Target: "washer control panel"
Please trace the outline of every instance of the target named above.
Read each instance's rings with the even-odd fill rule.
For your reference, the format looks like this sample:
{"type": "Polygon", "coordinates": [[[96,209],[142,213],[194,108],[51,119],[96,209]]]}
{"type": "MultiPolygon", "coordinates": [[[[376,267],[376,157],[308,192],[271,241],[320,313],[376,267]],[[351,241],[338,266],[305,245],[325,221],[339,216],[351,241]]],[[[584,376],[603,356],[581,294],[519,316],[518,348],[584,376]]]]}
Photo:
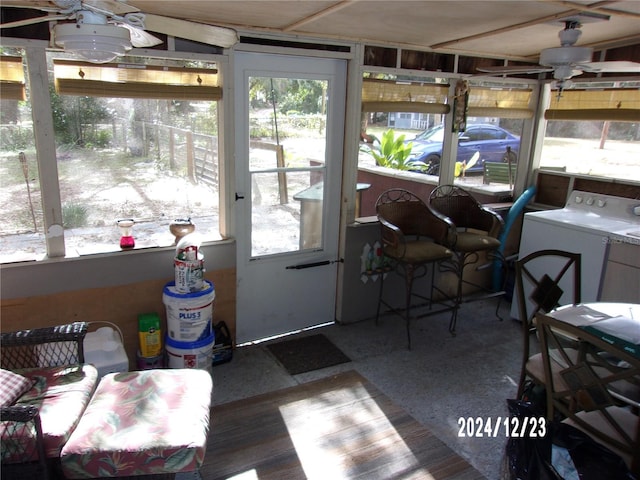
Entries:
{"type": "Polygon", "coordinates": [[[585,212],[590,212],[599,216],[608,217],[631,221],[633,223],[640,221],[640,200],[581,191],[574,190],[570,195],[564,210],[571,210],[585,212]]]}

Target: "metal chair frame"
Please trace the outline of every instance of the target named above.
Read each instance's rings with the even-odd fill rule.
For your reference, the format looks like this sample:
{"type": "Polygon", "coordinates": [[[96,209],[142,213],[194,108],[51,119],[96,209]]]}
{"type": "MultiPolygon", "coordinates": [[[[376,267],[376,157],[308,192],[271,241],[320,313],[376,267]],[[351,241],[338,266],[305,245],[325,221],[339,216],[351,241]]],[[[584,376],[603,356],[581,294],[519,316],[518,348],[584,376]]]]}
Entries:
{"type": "MultiPolygon", "coordinates": [[[[476,270],[481,270],[491,267],[493,258],[499,258],[504,269],[507,263],[499,250],[500,243],[497,237],[504,224],[503,219],[495,212],[482,206],[472,195],[462,188],[454,185],[441,185],[431,192],[429,200],[429,207],[436,215],[453,226],[449,236],[445,238],[443,244],[453,251],[453,255],[448,262],[442,262],[441,271],[453,273],[457,279],[457,285],[455,297],[456,307],[452,316],[449,330],[454,336],[459,308],[462,303],[496,297],[504,295],[504,290],[494,291],[471,281],[464,279],[464,271],[468,266],[476,264],[480,261],[480,253],[485,251],[490,261],[478,266],[476,270]],[[464,251],[457,248],[462,233],[483,235],[485,239],[490,239],[494,240],[491,247],[477,249],[472,251],[464,251]],[[465,283],[485,292],[483,295],[463,296],[463,287],[465,283]]],[[[496,315],[500,318],[496,308],[496,315]]]]}
{"type": "Polygon", "coordinates": [[[583,329],[558,320],[548,315],[538,313],[535,317],[541,340],[547,398],[547,421],[561,419],[588,434],[623,457],[633,474],[640,475],[640,419],[638,412],[619,402],[610,392],[622,381],[636,386],[640,386],[640,359],[621,348],[617,348],[598,336],[583,329]],[[561,358],[563,369],[559,372],[562,382],[557,382],[551,350],[554,356],[561,358]],[[573,345],[578,342],[578,358],[567,352],[567,343],[573,345]]]}
{"type": "Polygon", "coordinates": [[[407,190],[396,188],[382,192],[376,203],[376,209],[381,228],[381,240],[383,252],[392,270],[404,278],[405,286],[404,309],[394,308],[383,297],[386,272],[380,272],[380,283],[376,322],[378,323],[382,305],[405,320],[407,336],[408,348],[411,349],[411,310],[422,307],[428,307],[428,312],[412,317],[416,319],[454,310],[455,306],[435,284],[436,265],[451,258],[452,252],[442,245],[442,239],[448,235],[451,225],[437,217],[420,198],[407,190]],[[429,297],[413,291],[414,281],[427,275],[431,266],[431,281],[429,297]],[[436,291],[442,294],[444,298],[434,301],[434,295],[436,291]],[[423,303],[412,305],[413,298],[421,299],[423,303]],[[431,309],[434,303],[440,304],[443,308],[431,309]],[[416,249],[420,250],[421,255],[415,253],[416,249]]]}
{"type": "Polygon", "coordinates": [[[534,252],[516,261],[516,291],[523,343],[523,352],[520,376],[518,386],[517,398],[521,398],[527,376],[538,384],[544,384],[544,378],[538,378],[530,367],[528,368],[530,362],[541,363],[540,353],[531,358],[531,336],[535,334],[536,328],[534,321],[536,314],[542,311],[547,312],[559,306],[558,301],[563,292],[558,285],[561,280],[572,273],[572,301],[574,305],[581,302],[581,254],[559,250],[548,249],[534,252]],[[536,275],[531,269],[537,262],[549,259],[559,262],[555,272],[550,272],[555,276],[551,278],[546,273],[536,275]],[[533,305],[532,309],[527,308],[527,297],[533,305]],[[531,288],[531,294],[527,296],[525,290],[531,288]]]}

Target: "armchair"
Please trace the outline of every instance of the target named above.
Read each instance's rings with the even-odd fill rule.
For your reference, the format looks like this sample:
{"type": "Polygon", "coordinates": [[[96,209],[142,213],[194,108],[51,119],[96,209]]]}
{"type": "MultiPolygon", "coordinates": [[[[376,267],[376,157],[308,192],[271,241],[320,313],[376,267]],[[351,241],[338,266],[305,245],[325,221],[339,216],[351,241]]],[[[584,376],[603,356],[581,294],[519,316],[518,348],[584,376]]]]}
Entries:
{"type": "MultiPolygon", "coordinates": [[[[504,224],[502,218],[495,212],[482,206],[472,195],[462,188],[452,185],[443,185],[434,189],[430,195],[429,207],[441,218],[454,226],[442,241],[444,246],[453,251],[453,255],[448,263],[448,270],[454,273],[457,279],[457,287],[455,295],[456,308],[452,317],[450,327],[451,334],[455,334],[458,309],[463,300],[463,283],[472,283],[463,279],[465,267],[479,262],[481,253],[485,252],[491,255],[500,255],[498,250],[501,244],[497,238],[504,224]]],[[[492,296],[500,295],[505,292],[491,292],[492,296]]]]}
{"type": "MultiPolygon", "coordinates": [[[[60,470],[60,451],[79,421],[98,383],[98,370],[91,365],[84,364],[83,340],[87,332],[88,324],[84,322],[76,322],[71,324],[0,334],[1,353],[0,362],[2,373],[23,385],[15,400],[10,396],[2,395],[3,403],[0,409],[0,438],[1,442],[2,478],[28,478],[47,479],[60,470]]],[[[4,382],[0,388],[8,388],[4,382]]]]}

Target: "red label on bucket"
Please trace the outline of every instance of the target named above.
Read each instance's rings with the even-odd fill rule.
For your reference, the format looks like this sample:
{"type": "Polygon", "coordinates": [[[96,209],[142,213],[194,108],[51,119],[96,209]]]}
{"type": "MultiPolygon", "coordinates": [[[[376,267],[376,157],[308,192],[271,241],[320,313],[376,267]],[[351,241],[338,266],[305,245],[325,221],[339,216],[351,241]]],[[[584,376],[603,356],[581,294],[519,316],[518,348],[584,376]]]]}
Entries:
{"type": "Polygon", "coordinates": [[[184,364],[185,368],[196,368],[197,366],[197,356],[195,355],[185,354],[184,356],[183,354],[184,364]]]}
{"type": "Polygon", "coordinates": [[[176,258],[174,262],[175,268],[175,287],[179,292],[184,293],[194,292],[202,290],[204,285],[204,262],[200,254],[200,258],[193,260],[182,260],[176,258]]]}

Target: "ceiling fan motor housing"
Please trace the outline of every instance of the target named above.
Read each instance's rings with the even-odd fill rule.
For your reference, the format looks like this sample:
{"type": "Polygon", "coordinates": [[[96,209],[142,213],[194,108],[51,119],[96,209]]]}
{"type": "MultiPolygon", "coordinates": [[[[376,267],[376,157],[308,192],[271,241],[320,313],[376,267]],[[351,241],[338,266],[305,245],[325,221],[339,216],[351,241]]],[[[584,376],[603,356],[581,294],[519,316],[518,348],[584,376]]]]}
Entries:
{"type": "Polygon", "coordinates": [[[100,25],[81,23],[72,24],[68,23],[57,25],[54,30],[55,43],[61,46],[67,51],[72,52],[94,63],[103,63],[111,61],[116,57],[123,55],[132,48],[129,31],[125,28],[113,25],[100,25]]]}
{"type": "Polygon", "coordinates": [[[541,65],[553,67],[567,65],[572,65],[591,62],[593,49],[589,47],[556,47],[542,50],[539,61],[541,65]]]}

